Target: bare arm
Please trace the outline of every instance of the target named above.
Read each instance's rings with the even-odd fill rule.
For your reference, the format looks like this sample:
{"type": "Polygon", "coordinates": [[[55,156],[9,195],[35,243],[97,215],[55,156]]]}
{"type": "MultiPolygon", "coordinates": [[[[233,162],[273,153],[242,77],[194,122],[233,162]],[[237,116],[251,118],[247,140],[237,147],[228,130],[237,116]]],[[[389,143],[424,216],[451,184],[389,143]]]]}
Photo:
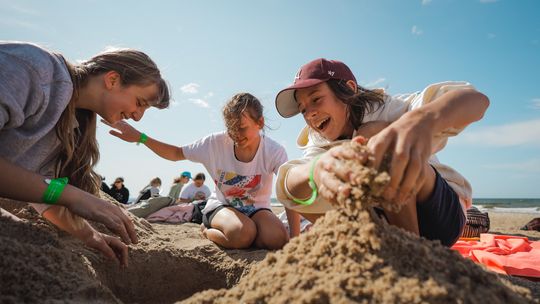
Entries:
{"type": "Polygon", "coordinates": [[[301,218],[300,214],[293,210],[285,208],[287,219],[289,224],[290,236],[293,237],[299,236],[301,231],[300,230],[301,218]]]}
{"type": "Polygon", "coordinates": [[[417,190],[413,188],[421,176],[421,169],[431,155],[432,138],[441,132],[451,128],[461,129],[473,122],[482,118],[489,104],[488,98],[481,93],[471,89],[464,89],[446,93],[430,103],[412,111],[406,113],[379,133],[370,139],[368,146],[375,156],[375,166],[378,167],[386,152],[392,153],[392,158],[390,169],[391,181],[384,195],[386,199],[391,200],[404,201],[417,190]]]}
{"type": "MultiPolygon", "coordinates": [[[[58,200],[57,205],[64,206],[74,213],[84,218],[90,219],[104,224],[112,231],[121,236],[124,241],[128,244],[132,242],[136,243],[137,239],[133,223],[121,208],[115,205],[100,199],[88,193],[70,185],[67,185],[58,200]]],[[[20,201],[41,203],[43,194],[48,186],[44,181],[45,177],[20,167],[0,157],[0,192],[0,196],[20,201]]]]}
{"type": "MultiPolygon", "coordinates": [[[[145,145],[162,158],[173,161],[178,161],[186,159],[183,152],[182,148],[177,146],[166,144],[168,143],[161,142],[150,137],[148,139],[145,143],[145,145]]],[[[126,122],[122,121],[112,124],[109,123],[104,120],[100,120],[104,123],[108,125],[114,129],[109,132],[110,134],[119,138],[127,142],[138,142],[140,138],[141,133],[126,122]]]]}

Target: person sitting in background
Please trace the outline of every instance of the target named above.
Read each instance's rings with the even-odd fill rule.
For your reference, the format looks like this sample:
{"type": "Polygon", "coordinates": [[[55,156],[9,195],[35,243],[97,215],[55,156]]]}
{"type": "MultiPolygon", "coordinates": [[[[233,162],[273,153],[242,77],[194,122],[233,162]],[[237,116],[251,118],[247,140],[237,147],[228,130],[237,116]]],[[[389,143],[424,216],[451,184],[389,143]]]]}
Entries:
{"type": "Polygon", "coordinates": [[[139,203],[140,201],[155,197],[159,197],[160,189],[160,188],[162,184],[160,177],[156,177],[151,180],[150,183],[141,190],[139,195],[135,201],[134,203],[139,203]]]}
{"type": "Polygon", "coordinates": [[[124,179],[121,177],[117,177],[111,187],[108,193],[109,195],[119,202],[123,204],[128,204],[129,194],[129,190],[125,187],[124,183],[124,179]]]}
{"type": "Polygon", "coordinates": [[[177,203],[189,203],[198,200],[206,200],[211,194],[210,189],[204,184],[205,180],[205,173],[198,173],[195,177],[192,183],[185,187],[180,194],[180,198],[177,201],[177,203]]]}
{"type": "Polygon", "coordinates": [[[180,177],[175,178],[169,192],[168,197],[172,198],[175,203],[178,200],[180,193],[184,185],[188,183],[191,178],[191,174],[189,171],[185,171],[181,173],[180,177]]]}

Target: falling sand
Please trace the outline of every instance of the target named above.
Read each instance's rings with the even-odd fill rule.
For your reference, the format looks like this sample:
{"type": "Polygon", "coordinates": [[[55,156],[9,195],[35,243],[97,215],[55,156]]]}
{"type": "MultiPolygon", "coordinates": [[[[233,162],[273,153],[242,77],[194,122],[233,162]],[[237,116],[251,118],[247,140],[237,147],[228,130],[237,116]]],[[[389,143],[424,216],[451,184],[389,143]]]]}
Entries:
{"type": "MultiPolygon", "coordinates": [[[[353,302],[376,303],[528,303],[533,301],[529,291],[516,286],[485,270],[438,243],[419,238],[402,230],[384,223],[372,212],[370,206],[375,205],[390,207],[377,198],[388,180],[388,175],[365,167],[357,162],[347,161],[346,165],[362,176],[354,180],[351,186],[355,189],[349,197],[338,198],[339,207],[318,221],[310,231],[292,240],[283,250],[270,254],[258,264],[232,289],[211,290],[200,293],[186,300],[185,303],[348,303],[353,302]]],[[[358,144],[347,144],[349,149],[366,149],[358,144]]]]}

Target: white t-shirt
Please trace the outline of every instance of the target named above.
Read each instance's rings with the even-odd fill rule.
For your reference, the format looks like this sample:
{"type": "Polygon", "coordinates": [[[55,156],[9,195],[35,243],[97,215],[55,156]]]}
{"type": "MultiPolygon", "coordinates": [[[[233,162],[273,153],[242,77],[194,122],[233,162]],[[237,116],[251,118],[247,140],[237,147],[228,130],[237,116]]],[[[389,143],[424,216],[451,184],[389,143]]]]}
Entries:
{"type": "MultiPolygon", "coordinates": [[[[303,158],[289,161],[280,168],[276,183],[276,194],[279,201],[289,208],[302,213],[324,213],[334,208],[332,204],[319,196],[312,205],[301,205],[293,202],[285,187],[285,180],[289,170],[294,166],[307,163],[316,156],[325,152],[332,147],[346,140],[342,140],[331,142],[321,136],[316,132],[307,126],[302,129],[297,139],[297,146],[304,151],[303,158]]],[[[393,122],[409,111],[416,109],[433,101],[445,93],[450,91],[462,89],[475,89],[470,83],[464,82],[448,82],[431,84],[420,92],[385,97],[385,105],[364,116],[363,123],[371,121],[380,121],[393,122]]],[[[432,154],[429,161],[458,195],[464,210],[468,209],[472,204],[472,188],[468,181],[454,169],[439,162],[435,154],[444,148],[449,137],[460,133],[462,129],[449,128],[436,135],[432,141],[432,154]]]]}
{"type": "Polygon", "coordinates": [[[211,176],[215,184],[215,188],[208,201],[202,213],[207,213],[222,205],[240,206],[245,205],[253,205],[257,208],[269,208],[272,189],[273,174],[277,174],[279,167],[288,160],[285,149],[279,144],[265,135],[261,135],[261,140],[255,156],[252,161],[246,163],[236,159],[233,140],[228,136],[226,132],[222,131],[207,136],[191,144],[182,147],[185,157],[189,160],[203,164],[211,176]]]}
{"type": "Polygon", "coordinates": [[[190,183],[190,184],[183,188],[180,194],[180,198],[183,199],[206,199],[210,197],[211,193],[210,189],[205,185],[203,184],[199,187],[197,187],[195,183],[190,183]]]}

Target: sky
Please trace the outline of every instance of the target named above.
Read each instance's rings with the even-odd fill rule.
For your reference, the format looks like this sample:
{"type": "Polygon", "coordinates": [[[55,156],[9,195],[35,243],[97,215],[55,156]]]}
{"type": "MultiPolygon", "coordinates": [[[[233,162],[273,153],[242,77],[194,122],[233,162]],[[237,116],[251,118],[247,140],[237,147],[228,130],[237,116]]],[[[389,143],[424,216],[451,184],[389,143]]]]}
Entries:
{"type": "MultiPolygon", "coordinates": [[[[174,100],[168,110],[149,109],[141,121],[131,124],[155,139],[182,146],[224,128],[221,115],[222,105],[237,92],[249,92],[258,97],[265,107],[266,134],[285,146],[289,159],[302,157],[296,145],[296,136],[305,123],[300,115],[286,120],[277,114],[274,104],[276,94],[291,83],[299,67],[313,59],[321,57],[343,61],[351,68],[360,84],[370,88],[383,87],[390,94],[420,91],[431,83],[449,80],[466,80],[490,98],[491,104],[482,120],[470,125],[458,136],[450,139],[445,149],[437,155],[441,162],[451,166],[467,178],[472,185],[474,198],[540,198],[540,2],[533,0],[510,1],[500,0],[314,1],[307,0],[287,1],[140,1],[12,1],[0,0],[0,40],[29,41],[61,53],[71,62],[84,60],[110,47],[129,47],[144,51],[157,63],[171,87],[174,100]]],[[[109,127],[99,123],[97,136],[102,156],[96,170],[111,184],[116,176],[123,176],[132,197],[156,175],[163,180],[162,194],[166,195],[174,177],[183,171],[206,172],[203,166],[187,161],[173,162],[161,159],[144,146],[124,142],[108,134],[109,127]]],[[[207,179],[207,185],[212,187],[211,179],[207,179]]]]}

